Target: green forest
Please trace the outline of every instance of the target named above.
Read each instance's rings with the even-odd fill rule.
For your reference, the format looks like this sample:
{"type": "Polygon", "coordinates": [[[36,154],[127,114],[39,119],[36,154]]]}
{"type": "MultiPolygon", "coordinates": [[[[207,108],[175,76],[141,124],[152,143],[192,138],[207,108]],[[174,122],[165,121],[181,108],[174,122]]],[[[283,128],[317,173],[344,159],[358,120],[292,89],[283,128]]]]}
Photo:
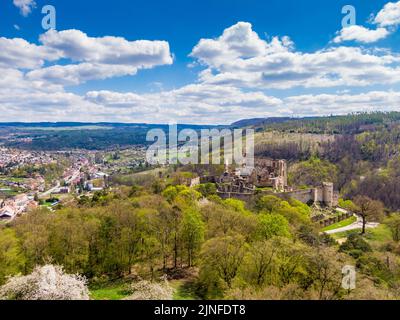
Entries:
{"type": "MultiPolygon", "coordinates": [[[[363,229],[329,235],[323,232],[322,227],[311,219],[313,208],[296,200],[258,193],[248,202],[232,199],[223,200],[217,195],[214,183],[202,184],[192,188],[183,185],[181,177],[187,177],[202,169],[188,166],[181,168],[168,168],[171,177],[166,179],[153,174],[110,177],[111,188],[95,193],[93,197],[82,196],[66,206],[60,205],[57,210],[37,209],[7,224],[0,224],[0,286],[6,284],[11,276],[32,274],[36,267],[50,264],[63,267],[65,272],[86,277],[90,298],[104,300],[130,298],[133,287],[144,281],[166,292],[171,299],[213,299],[318,300],[400,299],[400,196],[398,189],[400,182],[400,118],[398,113],[374,113],[315,119],[291,120],[256,128],[265,139],[256,140],[258,157],[286,158],[289,162],[289,184],[301,188],[317,185],[323,181],[332,181],[340,194],[339,206],[356,213],[363,223],[363,229]],[[343,287],[343,270],[344,266],[354,266],[357,272],[356,287],[349,289],[343,287]],[[366,230],[365,223],[379,223],[378,227],[366,230]],[[275,139],[267,140],[268,132],[273,132],[275,139]]],[[[2,299],[19,299],[13,292],[3,293],[2,299]]],[[[221,166],[205,170],[220,172],[221,166]]]]}
{"type": "MultiPolygon", "coordinates": [[[[83,275],[87,278],[94,297],[113,298],[103,291],[120,283],[120,291],[138,278],[156,283],[165,274],[171,283],[177,285],[176,292],[185,292],[183,298],[194,299],[393,299],[399,297],[400,271],[399,257],[400,251],[400,217],[396,215],[381,217],[384,234],[352,234],[340,245],[330,236],[324,234],[310,221],[310,207],[295,200],[286,201],[271,195],[258,197],[252,204],[233,199],[223,200],[214,194],[215,189],[202,185],[194,189],[179,185],[164,185],[154,183],[150,186],[119,187],[112,192],[98,193],[94,198],[78,202],[73,206],[53,212],[43,209],[27,214],[0,230],[0,283],[5,284],[8,275],[29,274],[37,265],[52,264],[63,266],[67,273],[83,275]],[[351,291],[342,289],[342,268],[346,265],[357,265],[357,288],[351,291]]],[[[355,210],[361,210],[367,199],[354,203],[348,200],[346,205],[353,205],[355,210]]],[[[384,209],[378,205],[365,214],[376,218],[375,211],[384,209]]]]}

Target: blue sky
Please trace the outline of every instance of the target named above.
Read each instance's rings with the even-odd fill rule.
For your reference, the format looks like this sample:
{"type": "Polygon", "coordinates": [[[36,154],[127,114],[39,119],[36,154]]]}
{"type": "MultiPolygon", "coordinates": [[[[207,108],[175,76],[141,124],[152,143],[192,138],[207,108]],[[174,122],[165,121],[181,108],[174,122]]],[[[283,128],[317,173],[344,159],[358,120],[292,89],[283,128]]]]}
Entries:
{"type": "Polygon", "coordinates": [[[400,2],[354,0],[350,1],[279,0],[157,1],[81,1],[4,0],[0,6],[0,67],[7,76],[0,84],[0,107],[7,111],[5,121],[69,120],[143,122],[158,122],[225,123],[248,117],[320,115],[375,110],[396,110],[400,101],[399,87],[400,77],[399,40],[400,2]],[[41,26],[41,8],[46,4],[54,5],[57,15],[57,31],[50,35],[41,26]],[[349,4],[355,7],[358,28],[342,30],[342,7],[349,4]],[[111,45],[105,36],[123,40],[111,45]],[[237,37],[244,37],[243,43],[230,41],[237,37]],[[125,56],[121,58],[117,51],[126,49],[125,56]],[[147,40],[146,44],[139,44],[137,40],[147,40]]]}

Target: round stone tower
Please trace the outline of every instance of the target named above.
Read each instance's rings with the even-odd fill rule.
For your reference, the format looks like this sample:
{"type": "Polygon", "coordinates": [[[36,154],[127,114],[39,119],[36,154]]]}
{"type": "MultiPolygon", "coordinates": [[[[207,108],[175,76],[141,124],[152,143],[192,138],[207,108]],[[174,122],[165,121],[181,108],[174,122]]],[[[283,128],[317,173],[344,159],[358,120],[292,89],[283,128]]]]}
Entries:
{"type": "Polygon", "coordinates": [[[334,196],[333,183],[328,182],[324,182],[323,185],[323,200],[324,204],[328,207],[332,207],[334,202],[334,196]]]}

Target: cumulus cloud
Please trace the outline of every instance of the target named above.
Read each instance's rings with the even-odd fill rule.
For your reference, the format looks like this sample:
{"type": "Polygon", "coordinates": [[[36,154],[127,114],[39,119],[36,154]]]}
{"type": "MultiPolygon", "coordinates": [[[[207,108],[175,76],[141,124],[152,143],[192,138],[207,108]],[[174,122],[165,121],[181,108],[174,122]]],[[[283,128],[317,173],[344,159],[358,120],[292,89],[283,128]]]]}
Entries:
{"type": "Polygon", "coordinates": [[[40,36],[40,45],[32,44],[23,39],[16,38],[14,39],[0,38],[0,66],[22,69],[35,69],[27,75],[29,79],[47,81],[55,84],[70,85],[76,85],[94,79],[104,79],[112,77],[136,74],[139,69],[147,69],[162,65],[170,65],[173,61],[170,51],[168,42],[162,41],[149,41],[145,40],[131,41],[118,37],[90,37],[78,30],[71,30],[59,31],[51,30],[40,36]],[[64,65],[55,65],[39,69],[47,62],[57,61],[63,58],[71,63],[64,65]]]}
{"type": "Polygon", "coordinates": [[[137,73],[138,69],[147,69],[162,65],[169,65],[173,62],[168,42],[162,41],[149,41],[145,40],[133,41],[129,41],[120,37],[103,37],[97,38],[88,36],[84,33],[78,30],[70,30],[60,31],[50,30],[41,36],[40,40],[44,48],[57,52],[61,58],[69,59],[75,62],[83,62],[78,64],[62,65],[53,66],[30,72],[27,77],[36,80],[43,80],[65,85],[76,85],[91,80],[98,79],[100,80],[113,77],[129,75],[133,75],[137,73]]]}
{"type": "Polygon", "coordinates": [[[47,61],[53,61],[57,60],[61,57],[55,50],[41,46],[36,45],[30,43],[23,39],[19,38],[10,39],[2,37],[0,39],[0,66],[7,67],[26,69],[32,69],[40,67],[47,61]]]}
{"type": "Polygon", "coordinates": [[[333,40],[336,43],[347,41],[356,41],[364,43],[372,43],[385,38],[391,33],[387,29],[383,28],[377,28],[376,30],[372,30],[362,26],[354,25],[342,29],[333,40]]]}
{"type": "Polygon", "coordinates": [[[378,28],[374,30],[361,26],[355,25],[344,28],[340,31],[338,31],[336,36],[332,42],[339,43],[346,41],[357,41],[363,43],[372,43],[378,41],[387,37],[394,29],[400,22],[400,1],[395,3],[389,2],[380,10],[376,16],[372,14],[369,21],[370,23],[378,25],[378,28]]]}
{"type": "Polygon", "coordinates": [[[252,24],[245,22],[238,22],[238,23],[224,30],[223,34],[216,39],[201,39],[198,44],[194,47],[190,56],[196,58],[202,63],[215,68],[222,68],[226,65],[227,60],[236,61],[243,61],[257,57],[267,56],[267,55],[287,52],[293,45],[292,41],[287,36],[280,39],[278,37],[274,37],[271,42],[268,42],[259,38],[258,34],[252,30],[252,24]]]}
{"type": "Polygon", "coordinates": [[[141,121],[147,121],[153,123],[166,123],[170,121],[176,121],[180,123],[219,124],[228,124],[242,118],[278,116],[319,116],[334,114],[344,114],[361,111],[375,111],[380,110],[384,111],[397,110],[400,103],[400,92],[392,91],[374,91],[358,94],[328,94],[291,96],[281,99],[268,96],[260,92],[252,93],[246,93],[235,88],[198,85],[189,85],[177,90],[153,94],[140,95],[133,93],[122,93],[107,91],[93,91],[87,93],[85,99],[100,106],[119,111],[121,116],[121,109],[126,116],[131,112],[140,117],[141,121]]]}
{"type": "Polygon", "coordinates": [[[125,93],[109,91],[92,91],[83,96],[65,92],[46,92],[40,91],[4,93],[0,91],[0,109],[4,114],[4,121],[14,121],[20,117],[21,113],[31,121],[106,121],[161,123],[175,122],[182,123],[211,124],[228,124],[242,118],[279,116],[311,116],[337,114],[346,114],[350,112],[384,110],[382,111],[397,110],[400,103],[400,92],[392,91],[374,91],[357,94],[328,94],[291,96],[280,99],[268,96],[261,92],[249,93],[233,88],[198,85],[190,85],[179,89],[157,93],[145,94],[139,94],[131,92],[125,93]],[[29,108],[25,107],[29,101],[29,108]]]}
{"type": "Polygon", "coordinates": [[[400,81],[400,75],[398,66],[399,58],[389,52],[376,52],[356,47],[333,47],[310,53],[295,52],[293,42],[287,37],[279,38],[275,37],[270,41],[260,39],[254,32],[250,24],[241,22],[225,30],[221,36],[215,39],[202,39],[192,51],[191,56],[207,67],[199,76],[199,80],[208,84],[237,86],[241,87],[265,89],[286,89],[295,87],[314,88],[319,88],[341,86],[366,86],[378,83],[394,83],[400,81]]]}
{"type": "Polygon", "coordinates": [[[151,41],[145,40],[129,41],[121,37],[114,37],[110,36],[102,37],[91,37],[79,30],[70,30],[60,31],[51,30],[40,36],[40,40],[45,47],[59,51],[63,57],[77,61],[81,61],[106,64],[129,65],[144,68],[150,68],[159,65],[172,64],[172,59],[167,41],[151,41]]]}
{"type": "Polygon", "coordinates": [[[311,95],[313,94],[294,96],[285,98],[284,102],[292,114],[301,116],[318,115],[345,114],[362,111],[366,112],[375,111],[398,111],[398,107],[400,103],[400,92],[394,91],[371,91],[363,93],[351,95],[352,94],[327,94],[311,95]]]}
{"type": "Polygon", "coordinates": [[[28,79],[35,80],[44,81],[55,84],[66,86],[78,85],[91,80],[102,80],[115,77],[127,75],[135,75],[138,67],[126,65],[112,65],[102,64],[82,63],[80,64],[74,64],[62,66],[58,65],[31,71],[26,75],[28,79]]]}
{"type": "Polygon", "coordinates": [[[171,121],[202,124],[234,121],[241,113],[246,112],[246,116],[262,112],[268,112],[273,110],[283,102],[280,99],[268,96],[261,92],[244,92],[237,88],[231,87],[215,86],[211,86],[200,84],[193,84],[174,90],[148,94],[139,95],[134,93],[121,93],[109,91],[93,91],[86,94],[86,100],[111,109],[127,112],[135,112],[137,116],[139,113],[141,121],[146,121],[154,123],[167,123],[171,121]]]}
{"type": "Polygon", "coordinates": [[[400,1],[396,2],[390,2],[385,5],[382,10],[380,10],[373,20],[373,22],[377,24],[381,27],[385,27],[398,26],[400,23],[400,1]]]}
{"type": "MultiPolygon", "coordinates": [[[[0,104],[0,112],[4,111],[3,121],[27,119],[34,121],[45,119],[49,121],[65,119],[88,121],[101,121],[112,116],[115,120],[128,121],[126,114],[117,110],[110,114],[109,106],[92,102],[82,96],[66,92],[64,86],[77,85],[88,80],[103,79],[126,75],[135,75],[139,69],[147,69],[162,65],[167,65],[173,63],[168,43],[164,41],[129,41],[119,37],[106,37],[98,38],[90,37],[78,30],[68,30],[59,32],[50,30],[39,38],[40,44],[34,44],[18,38],[12,39],[0,38],[0,104]],[[59,61],[63,59],[62,64],[51,64],[59,61]]],[[[130,117],[133,111],[128,110],[130,117]]]]}
{"type": "Polygon", "coordinates": [[[18,8],[19,8],[21,14],[26,17],[27,16],[29,15],[36,6],[36,4],[34,0],[13,0],[13,4],[18,8]]]}
{"type": "Polygon", "coordinates": [[[0,38],[0,110],[3,114],[3,121],[27,120],[34,121],[107,121],[165,123],[171,122],[204,124],[221,123],[227,124],[242,118],[258,117],[323,115],[373,110],[397,110],[400,103],[400,93],[393,91],[374,91],[351,95],[346,90],[333,94],[310,94],[274,97],[267,93],[267,88],[286,89],[304,86],[306,92],[315,92],[312,88],[330,87],[347,88],[368,86],[374,84],[394,84],[400,82],[400,56],[387,50],[340,46],[330,47],[314,52],[304,53],[296,50],[294,44],[289,37],[273,37],[269,40],[260,38],[249,23],[240,22],[223,31],[219,37],[212,39],[201,39],[191,52],[195,64],[203,66],[196,83],[187,85],[177,89],[145,93],[104,91],[91,91],[82,95],[66,92],[66,86],[75,85],[88,81],[135,74],[140,70],[173,63],[168,43],[163,41],[131,41],[118,37],[91,37],[78,30],[50,31],[41,36],[37,45],[21,39],[0,38]]]}
{"type": "Polygon", "coordinates": [[[111,121],[161,123],[176,122],[180,123],[215,124],[228,124],[242,118],[278,116],[299,116],[341,114],[359,111],[386,110],[397,110],[400,103],[400,92],[392,91],[374,91],[353,95],[348,93],[334,94],[308,94],[278,98],[268,95],[261,91],[254,91],[244,90],[231,86],[208,85],[203,83],[187,85],[178,89],[153,93],[117,92],[107,90],[99,91],[91,91],[81,95],[65,92],[62,86],[47,86],[46,82],[30,79],[21,71],[13,69],[0,69],[2,76],[0,80],[0,111],[3,115],[3,121],[27,120],[32,121],[111,121]]]}

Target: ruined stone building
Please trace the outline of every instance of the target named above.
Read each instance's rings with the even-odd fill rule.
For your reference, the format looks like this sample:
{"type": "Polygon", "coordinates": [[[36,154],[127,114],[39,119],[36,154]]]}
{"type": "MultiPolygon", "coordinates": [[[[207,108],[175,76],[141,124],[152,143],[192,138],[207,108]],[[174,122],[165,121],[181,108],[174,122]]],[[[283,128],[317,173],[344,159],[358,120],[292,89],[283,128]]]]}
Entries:
{"type": "Polygon", "coordinates": [[[297,190],[286,192],[285,191],[285,195],[310,205],[318,205],[325,206],[330,208],[333,207],[338,206],[338,199],[339,197],[338,192],[334,191],[334,187],[333,183],[327,182],[323,182],[322,186],[301,190],[297,190]]]}
{"type": "Polygon", "coordinates": [[[227,165],[223,175],[216,177],[208,177],[201,179],[202,183],[207,182],[212,182],[216,184],[218,195],[223,198],[237,198],[243,200],[248,200],[255,194],[257,188],[267,188],[257,191],[267,194],[273,194],[282,198],[290,197],[311,205],[319,205],[329,207],[334,207],[338,205],[338,193],[334,191],[334,187],[332,183],[326,182],[322,182],[320,186],[307,189],[293,190],[288,187],[288,177],[287,162],[284,160],[260,159],[255,159],[255,168],[243,167],[231,171],[227,165]]]}
{"type": "Polygon", "coordinates": [[[259,159],[255,159],[255,167],[248,167],[244,166],[231,171],[228,165],[225,166],[225,171],[223,175],[213,179],[217,186],[218,194],[223,198],[227,198],[234,197],[243,199],[254,194],[257,187],[261,188],[266,187],[270,188],[277,192],[285,191],[287,186],[287,164],[285,160],[259,159]]]}
{"type": "Polygon", "coordinates": [[[285,160],[259,159],[255,159],[255,166],[250,176],[250,182],[257,187],[262,188],[268,187],[273,189],[276,191],[285,191],[288,185],[287,164],[285,160]]]}
{"type": "Polygon", "coordinates": [[[224,174],[216,179],[217,190],[220,196],[223,198],[240,197],[237,195],[253,195],[255,191],[255,186],[249,181],[248,177],[237,174],[238,173],[233,174],[228,171],[225,171],[224,174]]]}

